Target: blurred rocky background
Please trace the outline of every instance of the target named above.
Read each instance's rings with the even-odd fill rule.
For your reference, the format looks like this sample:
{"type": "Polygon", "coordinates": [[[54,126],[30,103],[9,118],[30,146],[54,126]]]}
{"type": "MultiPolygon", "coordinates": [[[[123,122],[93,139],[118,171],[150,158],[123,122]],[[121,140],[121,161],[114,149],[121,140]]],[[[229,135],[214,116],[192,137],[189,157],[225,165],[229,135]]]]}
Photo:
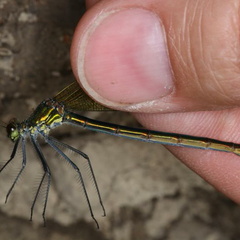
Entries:
{"type": "MultiPolygon", "coordinates": [[[[6,194],[21,165],[21,150],[17,155],[13,162],[8,169],[0,174],[0,239],[29,239],[33,240],[37,239],[64,240],[72,239],[95,240],[166,240],[234,240],[240,239],[240,208],[230,200],[219,193],[183,165],[160,145],[118,138],[67,126],[63,126],[52,133],[56,138],[73,146],[88,154],[91,159],[107,213],[107,217],[102,217],[102,212],[94,192],[89,192],[95,216],[99,222],[100,230],[97,229],[91,217],[79,183],[76,178],[75,173],[65,161],[52,151],[46,143],[42,142],[42,147],[52,172],[53,177],[46,215],[48,225],[44,229],[41,215],[44,195],[40,199],[35,209],[33,221],[29,222],[31,204],[42,174],[41,166],[29,142],[28,146],[26,171],[20,179],[9,199],[8,203],[4,204],[6,194]]],[[[60,90],[74,80],[71,70],[69,58],[69,50],[74,29],[78,21],[85,12],[84,1],[78,0],[0,0],[0,119],[7,123],[13,116],[23,121],[43,99],[53,96],[60,90]]],[[[127,113],[114,112],[95,113],[82,113],[95,119],[131,126],[138,126],[137,122],[127,113]]],[[[13,145],[6,136],[5,129],[0,128],[0,159],[1,165],[9,159],[13,145]]],[[[90,180],[87,185],[92,185],[90,180]]],[[[80,158],[76,160],[81,162],[80,158]]]]}

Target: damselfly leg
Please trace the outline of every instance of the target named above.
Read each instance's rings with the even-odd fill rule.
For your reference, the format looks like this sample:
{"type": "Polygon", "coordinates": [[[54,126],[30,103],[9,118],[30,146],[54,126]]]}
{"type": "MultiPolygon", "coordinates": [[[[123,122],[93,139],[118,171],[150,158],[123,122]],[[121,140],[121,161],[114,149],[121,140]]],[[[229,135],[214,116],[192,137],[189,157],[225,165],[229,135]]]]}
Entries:
{"type": "MultiPolygon", "coordinates": [[[[26,156],[25,139],[23,138],[21,138],[22,152],[22,166],[9,190],[8,191],[5,199],[5,203],[7,203],[7,201],[12,191],[16,184],[24,169],[26,165],[26,156]]],[[[16,154],[19,144],[20,139],[18,139],[15,143],[10,159],[4,164],[0,170],[0,174],[3,171],[14,158],[16,154]]]]}
{"type": "Polygon", "coordinates": [[[47,186],[45,194],[43,210],[42,215],[44,223],[44,227],[46,225],[46,221],[45,216],[48,199],[49,192],[51,183],[51,172],[46,160],[38,143],[36,138],[35,137],[31,135],[31,141],[34,147],[41,162],[43,169],[44,173],[42,177],[38,188],[33,201],[31,208],[31,214],[30,219],[31,221],[33,217],[33,213],[34,207],[35,205],[44,181],[45,177],[47,177],[47,186]]]}
{"type": "Polygon", "coordinates": [[[76,153],[82,157],[87,161],[88,167],[89,167],[91,176],[93,180],[94,186],[98,196],[100,204],[102,208],[103,212],[103,217],[106,216],[106,212],[104,207],[102,199],[98,185],[96,179],[92,166],[91,162],[88,156],[88,155],[81,151],[65,143],[57,141],[57,140],[49,136],[48,135],[48,139],[53,142],[57,145],[64,147],[76,153]]]}
{"type": "Polygon", "coordinates": [[[21,141],[22,149],[22,165],[20,170],[12,185],[9,190],[6,196],[6,198],[5,203],[7,203],[8,198],[16,184],[19,178],[23,172],[26,165],[26,151],[25,138],[20,139],[23,141],[21,141]]]}
{"type": "Polygon", "coordinates": [[[20,139],[19,139],[15,142],[14,147],[11,154],[10,159],[4,164],[0,170],[0,174],[7,166],[14,158],[16,154],[18,147],[20,139]]]}
{"type": "Polygon", "coordinates": [[[103,210],[103,216],[106,216],[105,210],[103,205],[101,197],[98,186],[96,180],[91,164],[90,160],[86,154],[64,143],[60,142],[53,138],[46,135],[41,132],[41,133],[45,140],[58,154],[64,158],[77,173],[86,199],[91,216],[94,221],[95,221],[97,228],[99,228],[99,225],[93,213],[92,207],[85,184],[85,182],[81,172],[78,166],[65,154],[63,152],[58,146],[64,147],[78,154],[87,160],[88,165],[90,169],[91,175],[93,179],[95,188],[97,192],[99,200],[103,210]]]}

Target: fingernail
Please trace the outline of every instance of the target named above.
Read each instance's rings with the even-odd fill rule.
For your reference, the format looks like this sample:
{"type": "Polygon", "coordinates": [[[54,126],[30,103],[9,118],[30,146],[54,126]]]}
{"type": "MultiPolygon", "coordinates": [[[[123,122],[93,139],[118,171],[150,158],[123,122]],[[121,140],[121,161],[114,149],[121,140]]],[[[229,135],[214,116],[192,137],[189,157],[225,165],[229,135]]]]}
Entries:
{"type": "Polygon", "coordinates": [[[141,103],[152,100],[156,100],[168,95],[172,92],[174,86],[164,31],[161,21],[157,15],[149,11],[141,9],[129,9],[127,10],[115,11],[103,13],[94,22],[85,35],[83,46],[85,52],[79,52],[78,73],[82,83],[87,90],[97,98],[105,99],[110,102],[118,104],[130,104],[141,103]]]}

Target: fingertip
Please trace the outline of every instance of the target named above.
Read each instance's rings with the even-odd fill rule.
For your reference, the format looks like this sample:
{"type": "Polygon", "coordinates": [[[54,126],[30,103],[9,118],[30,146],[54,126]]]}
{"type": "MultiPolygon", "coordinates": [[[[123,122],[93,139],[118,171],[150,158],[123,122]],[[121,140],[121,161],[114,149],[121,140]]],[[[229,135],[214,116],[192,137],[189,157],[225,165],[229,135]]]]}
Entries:
{"type": "Polygon", "coordinates": [[[235,27],[230,25],[236,17],[236,9],[228,2],[214,8],[214,19],[208,13],[211,9],[203,4],[198,6],[198,2],[187,5],[185,0],[177,2],[173,1],[169,2],[152,0],[145,2],[134,0],[130,6],[123,1],[112,2],[102,1],[92,7],[84,17],[77,28],[75,33],[71,50],[72,62],[74,74],[85,90],[97,101],[107,106],[130,111],[159,112],[192,111],[228,108],[239,103],[236,91],[240,86],[238,79],[240,72],[236,64],[238,54],[232,46],[236,43],[237,36],[234,32],[235,27]],[[220,38],[227,28],[229,32],[225,37],[220,38]],[[197,11],[193,15],[193,8],[197,11]],[[228,13],[223,16],[222,11],[228,13]],[[182,20],[187,17],[186,22],[182,20]]]}
{"type": "MultiPolygon", "coordinates": [[[[154,100],[168,95],[172,92],[174,87],[167,49],[165,39],[164,29],[162,27],[161,22],[158,16],[149,11],[137,8],[138,9],[114,10],[101,15],[100,19],[95,20],[95,24],[90,27],[85,35],[86,37],[81,40],[82,42],[77,50],[72,51],[72,56],[75,60],[74,67],[74,71],[85,88],[94,96],[115,105],[129,105],[154,100]],[[119,31],[115,30],[118,25],[119,31]],[[96,21],[98,26],[96,27],[96,21]]],[[[79,36],[75,34],[75,41],[79,36]]]]}
{"type": "Polygon", "coordinates": [[[161,26],[160,19],[152,12],[137,8],[111,12],[105,19],[104,18],[89,39],[86,47],[85,62],[84,68],[86,79],[90,87],[101,96],[109,101],[118,104],[131,104],[144,102],[157,99],[167,95],[171,93],[173,89],[173,83],[165,39],[164,31],[161,26]],[[120,27],[116,32],[116,26],[120,27]]]}

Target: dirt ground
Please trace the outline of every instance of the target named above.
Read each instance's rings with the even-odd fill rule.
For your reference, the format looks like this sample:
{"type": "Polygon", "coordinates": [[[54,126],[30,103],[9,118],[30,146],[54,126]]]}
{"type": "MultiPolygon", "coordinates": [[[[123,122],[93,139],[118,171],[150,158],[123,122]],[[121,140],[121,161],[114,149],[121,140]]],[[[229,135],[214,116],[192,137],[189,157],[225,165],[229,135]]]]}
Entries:
{"type": "MultiPolygon", "coordinates": [[[[27,239],[36,240],[40,239],[61,240],[75,239],[122,240],[180,240],[235,240],[240,239],[240,208],[206,183],[177,160],[160,145],[134,141],[82,130],[77,128],[63,126],[53,133],[56,138],[73,146],[88,154],[91,159],[106,210],[108,216],[102,217],[102,212],[94,192],[89,191],[94,213],[101,228],[98,231],[91,217],[74,172],[66,163],[53,152],[47,144],[41,144],[53,174],[53,179],[46,214],[48,226],[44,228],[41,216],[44,196],[40,199],[35,209],[33,222],[29,222],[31,204],[41,176],[41,166],[31,147],[28,147],[26,172],[20,179],[9,199],[8,203],[4,204],[5,196],[17,171],[21,165],[21,150],[12,165],[0,174],[0,239],[27,239]]],[[[22,120],[28,116],[41,100],[52,96],[73,80],[69,58],[69,50],[72,36],[75,26],[84,12],[84,2],[79,0],[0,0],[0,119],[7,123],[13,116],[22,120]]],[[[101,113],[96,112],[83,114],[96,119],[131,126],[138,126],[128,113],[113,112],[101,113]]],[[[0,160],[2,164],[9,159],[13,145],[6,137],[5,128],[0,128],[0,160]]]]}

